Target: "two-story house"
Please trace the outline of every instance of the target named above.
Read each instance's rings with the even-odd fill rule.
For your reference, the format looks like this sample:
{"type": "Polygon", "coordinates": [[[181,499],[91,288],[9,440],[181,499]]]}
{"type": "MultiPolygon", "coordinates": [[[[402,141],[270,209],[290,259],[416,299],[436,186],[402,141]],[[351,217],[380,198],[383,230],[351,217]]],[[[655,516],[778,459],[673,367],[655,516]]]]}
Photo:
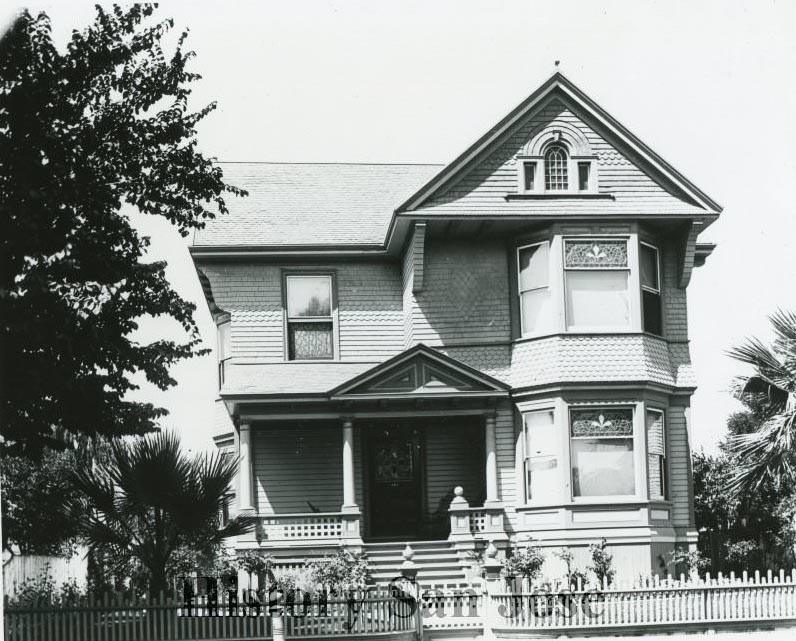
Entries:
{"type": "Polygon", "coordinates": [[[226,179],[250,193],[196,234],[191,251],[218,329],[219,391],[216,444],[241,458],[235,501],[237,511],[258,520],[256,532],[237,541],[237,549],[263,548],[290,564],[344,545],[368,551],[377,578],[392,577],[410,541],[424,581],[461,579],[468,552],[492,539],[501,549],[533,538],[550,551],[570,545],[583,569],[587,544],[606,537],[621,575],[661,571],[666,552],[695,544],[690,457],[689,401],[696,387],[689,356],[686,290],[694,267],[703,264],[713,246],[697,243],[698,234],[717,218],[722,208],[619,123],[558,72],[449,165],[409,165],[229,163],[223,166],[226,179]]]}

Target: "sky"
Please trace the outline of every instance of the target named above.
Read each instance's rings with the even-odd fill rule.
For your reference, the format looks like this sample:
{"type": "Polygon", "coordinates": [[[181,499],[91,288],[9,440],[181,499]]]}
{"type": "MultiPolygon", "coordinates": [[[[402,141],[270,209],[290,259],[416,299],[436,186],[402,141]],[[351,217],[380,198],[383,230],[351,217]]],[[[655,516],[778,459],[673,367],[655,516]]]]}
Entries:
{"type": "MultiPolygon", "coordinates": [[[[734,376],[744,372],[725,352],[749,336],[770,339],[767,316],[778,308],[796,309],[795,208],[790,190],[796,187],[796,2],[767,0],[582,2],[360,1],[206,2],[161,2],[160,16],[174,18],[176,28],[190,27],[189,45],[198,53],[191,69],[204,76],[194,89],[194,107],[216,100],[220,107],[200,125],[199,144],[207,154],[226,161],[449,162],[550,76],[558,59],[563,72],[593,99],[725,208],[721,218],[699,238],[719,245],[704,267],[695,270],[689,289],[691,354],[700,386],[692,401],[692,433],[695,446],[712,453],[725,431],[726,417],[739,407],[728,391],[734,376]]],[[[166,392],[142,388],[137,397],[164,405],[172,412],[162,425],[179,430],[188,448],[209,448],[217,378],[212,354],[174,367],[177,386],[166,392]]],[[[151,258],[169,260],[168,274],[178,292],[197,303],[200,326],[211,347],[215,333],[183,240],[164,221],[136,219],[141,231],[152,236],[151,258]]],[[[93,3],[72,2],[28,5],[49,13],[57,42],[91,19],[93,3]]],[[[168,321],[153,321],[142,326],[141,340],[178,333],[168,321]]]]}

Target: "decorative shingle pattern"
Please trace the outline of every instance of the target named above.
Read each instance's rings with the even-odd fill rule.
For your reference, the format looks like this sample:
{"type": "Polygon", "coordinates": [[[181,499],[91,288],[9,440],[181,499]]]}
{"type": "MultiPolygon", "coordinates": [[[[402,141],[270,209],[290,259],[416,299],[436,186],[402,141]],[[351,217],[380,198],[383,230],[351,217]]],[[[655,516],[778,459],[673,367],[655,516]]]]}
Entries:
{"type": "Polygon", "coordinates": [[[220,163],[226,181],[249,192],[246,198],[227,197],[229,214],[208,221],[205,229],[195,232],[193,246],[294,246],[383,244],[395,208],[441,169],[441,165],[393,165],[270,163],[220,163]]]}
{"type": "Polygon", "coordinates": [[[327,392],[353,377],[373,367],[375,363],[298,363],[294,362],[272,363],[237,363],[233,362],[226,367],[226,379],[220,395],[254,394],[259,395],[300,394],[315,394],[327,392]]]}

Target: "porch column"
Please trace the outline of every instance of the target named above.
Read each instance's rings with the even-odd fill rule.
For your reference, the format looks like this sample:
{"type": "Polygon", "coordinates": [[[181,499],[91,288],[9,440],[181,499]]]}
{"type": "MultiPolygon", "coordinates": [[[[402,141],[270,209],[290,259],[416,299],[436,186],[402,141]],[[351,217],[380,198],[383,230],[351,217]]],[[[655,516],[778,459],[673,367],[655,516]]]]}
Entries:
{"type": "Polygon", "coordinates": [[[343,450],[342,454],[343,476],[343,503],[341,512],[358,512],[359,508],[356,502],[355,494],[354,473],[353,434],[353,423],[351,419],[343,419],[343,450]]]}
{"type": "Polygon", "coordinates": [[[492,413],[485,416],[485,441],[486,463],[486,495],[485,506],[499,504],[500,500],[498,492],[497,464],[496,455],[496,437],[495,433],[496,425],[496,415],[492,413]]]}
{"type": "Polygon", "coordinates": [[[249,423],[240,423],[239,428],[239,462],[238,477],[239,481],[238,494],[238,507],[239,511],[254,511],[253,500],[253,496],[251,446],[251,427],[249,423]]]}

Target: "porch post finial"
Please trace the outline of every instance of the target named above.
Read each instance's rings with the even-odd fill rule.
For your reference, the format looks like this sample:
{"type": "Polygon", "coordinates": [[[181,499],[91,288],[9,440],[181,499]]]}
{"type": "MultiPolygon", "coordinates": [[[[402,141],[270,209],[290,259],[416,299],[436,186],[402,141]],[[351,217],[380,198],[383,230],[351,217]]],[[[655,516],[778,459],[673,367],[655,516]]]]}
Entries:
{"type": "Polygon", "coordinates": [[[353,421],[349,418],[343,419],[343,459],[342,463],[343,467],[343,499],[342,512],[358,512],[359,509],[356,503],[354,479],[353,429],[353,421]]]}

